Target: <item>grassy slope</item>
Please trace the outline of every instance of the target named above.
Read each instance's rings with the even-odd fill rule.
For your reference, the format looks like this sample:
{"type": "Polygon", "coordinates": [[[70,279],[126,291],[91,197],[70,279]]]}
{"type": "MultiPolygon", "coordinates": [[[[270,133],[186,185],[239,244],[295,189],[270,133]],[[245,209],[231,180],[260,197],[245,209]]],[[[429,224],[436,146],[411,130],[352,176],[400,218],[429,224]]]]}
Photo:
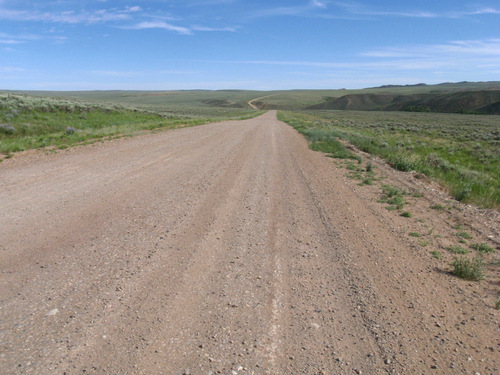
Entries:
{"type": "Polygon", "coordinates": [[[74,145],[105,138],[134,134],[138,131],[191,126],[229,119],[239,119],[252,117],[260,113],[259,111],[240,109],[189,107],[176,108],[172,111],[164,107],[156,109],[152,106],[135,108],[116,104],[109,104],[62,98],[20,95],[0,95],[0,153],[8,156],[13,152],[52,146],[61,149],[74,145]]]}
{"type": "Polygon", "coordinates": [[[335,98],[327,100],[322,103],[311,106],[309,109],[355,110],[378,110],[428,112],[453,113],[467,113],[500,114],[500,112],[496,112],[496,105],[500,103],[500,90],[484,90],[480,91],[461,91],[449,93],[425,93],[404,95],[380,93],[378,94],[371,93],[348,95],[339,98],[335,98]]]}
{"type": "Polygon", "coordinates": [[[34,95],[66,97],[96,101],[102,101],[124,105],[141,106],[145,106],[153,108],[159,108],[184,107],[219,107],[248,108],[248,101],[257,97],[266,95],[266,92],[241,90],[220,90],[216,91],[196,90],[186,91],[93,91],[71,92],[26,92],[27,94],[34,95]]]}

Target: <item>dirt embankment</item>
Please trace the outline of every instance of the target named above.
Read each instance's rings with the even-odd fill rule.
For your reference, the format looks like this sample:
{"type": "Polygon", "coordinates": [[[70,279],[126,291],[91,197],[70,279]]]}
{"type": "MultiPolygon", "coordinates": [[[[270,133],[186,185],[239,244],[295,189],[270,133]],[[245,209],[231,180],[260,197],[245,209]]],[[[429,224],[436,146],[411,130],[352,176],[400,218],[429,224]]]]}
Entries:
{"type": "MultiPolygon", "coordinates": [[[[464,281],[449,275],[447,263],[434,259],[426,248],[407,236],[410,226],[429,225],[436,231],[445,230],[455,216],[447,212],[434,213],[415,203],[415,214],[425,221],[404,221],[377,202],[376,186],[360,186],[330,159],[308,149],[306,141],[290,127],[277,121],[273,111],[255,119],[207,125],[106,142],[47,155],[35,151],[0,163],[0,291],[1,373],[10,374],[354,374],[452,374],[499,373],[499,311],[493,307],[498,289],[498,273],[480,283],[464,281]]],[[[483,214],[485,226],[472,233],[498,241],[498,216],[483,214]]],[[[388,170],[380,163],[377,171],[391,181],[413,184],[388,170]]],[[[483,213],[457,210],[464,223],[483,213]]],[[[439,192],[423,187],[425,200],[439,199],[439,192]]]]}

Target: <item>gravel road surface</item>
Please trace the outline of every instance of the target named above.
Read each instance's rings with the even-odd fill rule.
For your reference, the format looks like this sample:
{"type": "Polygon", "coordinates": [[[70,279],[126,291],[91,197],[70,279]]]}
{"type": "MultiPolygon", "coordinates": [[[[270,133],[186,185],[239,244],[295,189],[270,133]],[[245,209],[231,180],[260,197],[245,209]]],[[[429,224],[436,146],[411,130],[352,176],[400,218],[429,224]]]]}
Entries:
{"type": "Polygon", "coordinates": [[[50,154],[38,151],[4,160],[0,168],[0,374],[434,374],[499,374],[499,311],[485,305],[479,287],[436,270],[429,257],[416,254],[415,249],[393,231],[380,212],[364,202],[332,159],[308,149],[307,142],[292,128],[276,120],[276,113],[271,111],[255,119],[220,123],[120,139],[50,154]]]}

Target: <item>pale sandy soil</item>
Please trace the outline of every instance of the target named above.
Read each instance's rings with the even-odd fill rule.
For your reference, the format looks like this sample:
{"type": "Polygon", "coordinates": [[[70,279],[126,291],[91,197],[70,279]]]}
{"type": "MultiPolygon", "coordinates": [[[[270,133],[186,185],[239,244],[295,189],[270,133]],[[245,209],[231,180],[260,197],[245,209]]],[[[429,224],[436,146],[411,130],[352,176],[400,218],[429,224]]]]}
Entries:
{"type": "Polygon", "coordinates": [[[116,140],[49,154],[39,151],[18,155],[0,163],[0,374],[481,374],[498,374],[500,365],[499,311],[494,308],[499,289],[498,267],[487,266],[488,278],[480,282],[463,281],[449,274],[451,257],[444,248],[456,240],[455,225],[460,224],[479,241],[498,248],[500,221],[497,213],[444,202],[448,198],[434,186],[407,174],[396,173],[375,159],[376,172],[388,183],[422,191],[424,198],[409,198],[413,218],[405,218],[379,204],[380,186],[359,186],[336,161],[308,149],[307,143],[295,130],[277,120],[274,111],[252,120],[219,123],[116,140]],[[456,208],[439,212],[428,208],[439,201],[456,208]],[[432,250],[443,252],[441,261],[429,255],[432,250]],[[423,239],[407,235],[411,231],[423,233],[423,239]]]}

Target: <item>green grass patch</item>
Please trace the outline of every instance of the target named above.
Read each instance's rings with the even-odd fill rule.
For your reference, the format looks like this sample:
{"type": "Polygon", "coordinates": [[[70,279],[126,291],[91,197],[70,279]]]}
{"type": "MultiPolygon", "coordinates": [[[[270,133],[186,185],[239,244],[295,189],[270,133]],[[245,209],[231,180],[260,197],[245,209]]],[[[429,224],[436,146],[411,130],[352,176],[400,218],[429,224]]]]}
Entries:
{"type": "Polygon", "coordinates": [[[438,251],[435,250],[431,252],[431,255],[436,259],[440,259],[442,258],[442,254],[438,251]]]}
{"type": "Polygon", "coordinates": [[[418,238],[423,236],[419,233],[417,232],[416,232],[411,232],[408,234],[412,237],[416,237],[418,238]]]}
{"type": "Polygon", "coordinates": [[[325,153],[329,156],[334,158],[343,159],[351,159],[356,160],[361,164],[362,159],[358,156],[353,153],[344,146],[334,135],[324,131],[317,129],[303,129],[299,127],[296,127],[297,130],[306,136],[306,137],[311,143],[310,148],[315,151],[320,151],[325,153]]]}
{"type": "Polygon", "coordinates": [[[390,205],[391,209],[399,210],[403,208],[406,204],[403,196],[407,193],[397,188],[393,187],[389,185],[382,185],[382,196],[378,202],[382,203],[386,203],[390,205]]]}
{"type": "Polygon", "coordinates": [[[460,246],[456,245],[452,245],[447,248],[447,250],[455,254],[467,254],[468,252],[468,250],[460,246]]]}
{"type": "Polygon", "coordinates": [[[495,249],[494,249],[490,246],[484,243],[479,243],[475,244],[471,244],[470,247],[473,249],[478,251],[482,253],[488,253],[495,252],[495,249]]]}
{"type": "Polygon", "coordinates": [[[456,234],[459,238],[466,239],[472,239],[473,237],[470,233],[463,231],[461,231],[456,234]]]}

